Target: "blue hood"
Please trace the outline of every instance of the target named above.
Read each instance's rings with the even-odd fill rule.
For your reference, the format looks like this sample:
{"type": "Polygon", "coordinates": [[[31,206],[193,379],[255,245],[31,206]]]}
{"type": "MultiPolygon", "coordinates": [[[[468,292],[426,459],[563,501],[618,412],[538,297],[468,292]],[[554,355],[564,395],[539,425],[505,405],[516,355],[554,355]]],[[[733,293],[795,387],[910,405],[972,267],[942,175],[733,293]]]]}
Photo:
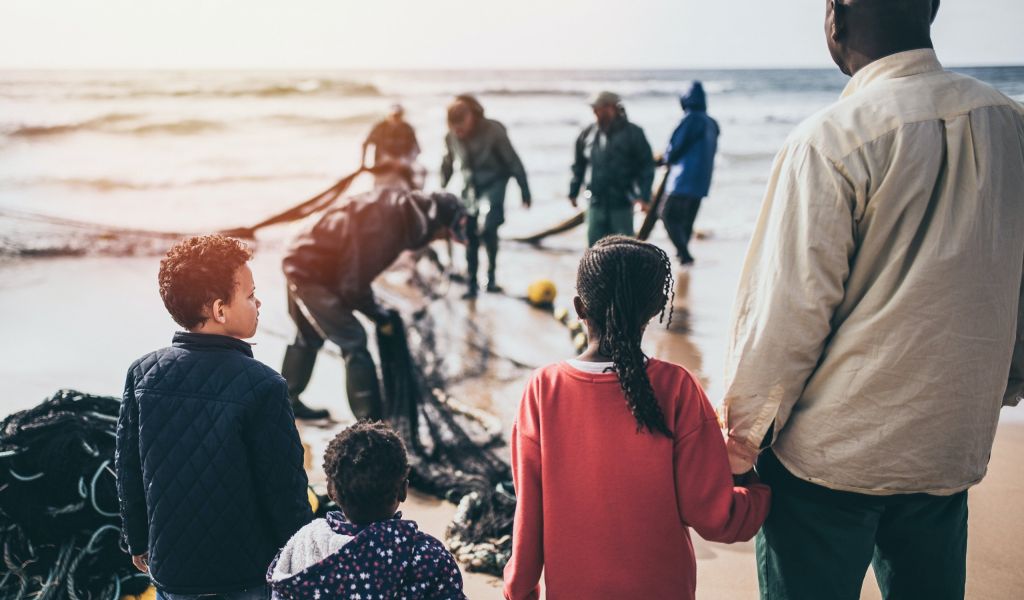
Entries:
{"type": "Polygon", "coordinates": [[[684,110],[688,112],[693,111],[707,111],[706,96],[701,81],[694,81],[689,91],[680,97],[680,102],[684,110]]]}

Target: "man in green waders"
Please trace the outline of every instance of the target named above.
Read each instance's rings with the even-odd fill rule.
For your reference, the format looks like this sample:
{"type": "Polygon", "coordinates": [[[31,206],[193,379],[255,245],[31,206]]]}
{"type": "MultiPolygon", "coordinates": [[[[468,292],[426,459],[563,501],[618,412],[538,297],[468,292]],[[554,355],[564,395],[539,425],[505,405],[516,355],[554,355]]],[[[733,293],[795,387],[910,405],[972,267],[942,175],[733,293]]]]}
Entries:
{"type": "Polygon", "coordinates": [[[474,97],[460,94],[448,107],[448,119],[449,131],[445,139],[445,151],[441,168],[441,187],[446,187],[454,172],[454,164],[458,161],[464,184],[462,199],[468,214],[468,223],[466,229],[467,291],[464,297],[468,299],[475,298],[478,293],[478,251],[482,240],[488,257],[487,292],[502,292],[496,280],[496,260],[498,249],[498,229],[504,221],[504,199],[509,178],[514,178],[519,186],[524,207],[529,208],[532,202],[524,167],[512,146],[505,128],[500,122],[484,117],[484,109],[474,97]],[[479,220],[483,218],[482,229],[479,220]]]}
{"type": "Polygon", "coordinates": [[[600,238],[614,234],[633,235],[633,205],[638,202],[646,204],[650,201],[655,165],[652,151],[642,129],[628,120],[619,96],[610,92],[601,92],[592,98],[591,105],[596,121],[585,128],[576,140],[569,200],[575,208],[581,189],[585,187],[584,195],[589,201],[586,219],[589,246],[593,246],[600,238]]]}

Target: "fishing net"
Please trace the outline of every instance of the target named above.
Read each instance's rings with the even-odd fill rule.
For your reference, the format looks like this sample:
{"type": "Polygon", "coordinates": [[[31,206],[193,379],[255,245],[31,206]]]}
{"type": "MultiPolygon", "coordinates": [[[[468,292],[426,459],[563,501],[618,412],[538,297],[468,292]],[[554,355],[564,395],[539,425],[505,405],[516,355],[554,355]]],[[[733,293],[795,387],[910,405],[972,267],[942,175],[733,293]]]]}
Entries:
{"type": "Polygon", "coordinates": [[[487,427],[487,417],[460,404],[446,394],[446,383],[435,337],[436,330],[430,313],[424,310],[414,314],[412,324],[407,331],[400,316],[394,315],[385,328],[378,328],[378,342],[388,421],[403,438],[409,451],[411,468],[410,483],[414,488],[460,505],[446,533],[446,542],[458,560],[471,570],[500,575],[511,553],[511,534],[515,503],[509,465],[500,458],[496,449],[504,446],[500,426],[487,427]]]}
{"type": "Polygon", "coordinates": [[[120,547],[120,523],[115,476],[113,466],[119,400],[63,390],[36,407],[12,415],[0,422],[0,525],[4,566],[0,580],[0,597],[8,599],[116,600],[125,594],[140,594],[150,585],[147,577],[135,570],[130,558],[120,547]]]}

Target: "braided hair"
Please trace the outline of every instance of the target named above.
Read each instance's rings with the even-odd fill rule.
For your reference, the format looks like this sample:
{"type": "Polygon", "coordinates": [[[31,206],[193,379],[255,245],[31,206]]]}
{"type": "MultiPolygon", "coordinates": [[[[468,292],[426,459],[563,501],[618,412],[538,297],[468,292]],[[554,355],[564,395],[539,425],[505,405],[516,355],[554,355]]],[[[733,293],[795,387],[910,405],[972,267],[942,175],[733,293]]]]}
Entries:
{"type": "Polygon", "coordinates": [[[641,349],[642,332],[647,323],[657,314],[660,322],[664,321],[667,304],[669,325],[672,317],[669,300],[673,295],[673,283],[670,259],[666,253],[656,246],[625,236],[617,235],[603,238],[584,254],[578,269],[576,287],[592,329],[591,335],[598,337],[600,354],[610,357],[629,408],[637,422],[638,433],[644,429],[672,437],[646,371],[647,359],[641,349]]]}

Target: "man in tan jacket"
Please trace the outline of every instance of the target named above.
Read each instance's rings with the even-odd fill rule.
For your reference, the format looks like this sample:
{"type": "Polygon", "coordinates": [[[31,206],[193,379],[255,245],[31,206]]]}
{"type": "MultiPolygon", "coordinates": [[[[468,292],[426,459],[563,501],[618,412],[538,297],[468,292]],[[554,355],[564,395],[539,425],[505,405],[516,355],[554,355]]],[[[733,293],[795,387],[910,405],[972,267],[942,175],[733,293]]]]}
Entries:
{"type": "Polygon", "coordinates": [[[1021,299],[1024,264],[1024,108],[989,86],[943,69],[931,45],[930,28],[939,0],[829,0],[826,11],[826,40],[837,65],[852,78],[837,103],[798,126],[778,155],[742,275],[730,341],[725,400],[733,471],[744,472],[755,458],[762,478],[773,487],[773,509],[756,542],[762,598],[858,598],[868,564],[872,562],[885,598],[963,598],[967,531],[967,489],[984,477],[1001,406],[1018,404],[1024,388],[1024,318],[1021,299]]]}

